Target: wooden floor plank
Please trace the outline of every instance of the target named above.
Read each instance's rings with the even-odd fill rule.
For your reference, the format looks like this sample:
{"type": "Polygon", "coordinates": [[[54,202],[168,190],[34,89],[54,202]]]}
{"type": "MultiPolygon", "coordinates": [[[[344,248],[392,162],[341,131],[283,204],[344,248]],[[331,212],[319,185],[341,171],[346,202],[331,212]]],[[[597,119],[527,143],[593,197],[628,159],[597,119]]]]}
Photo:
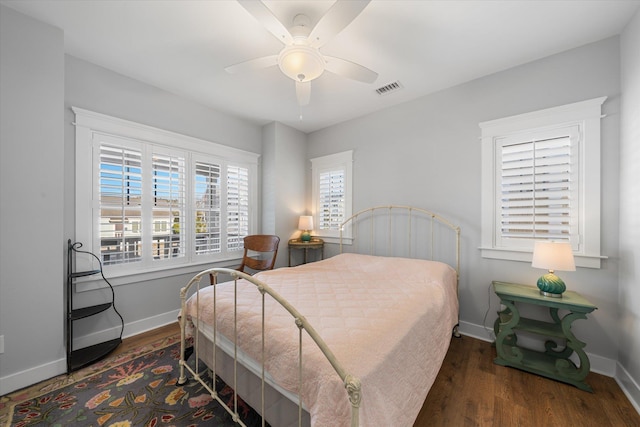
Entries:
{"type": "Polygon", "coordinates": [[[635,427],[640,426],[640,414],[636,411],[613,378],[589,372],[586,382],[593,387],[594,393],[585,392],[573,386],[514,369],[493,364],[496,353],[491,343],[464,336],[459,339],[453,338],[443,365],[413,427],[443,427],[463,425],[475,426],[536,427],[540,426],[557,427],[577,426],[586,427],[596,426],[635,427]]]}
{"type": "MultiPolygon", "coordinates": [[[[486,426],[499,427],[565,427],[569,426],[594,427],[614,426],[619,427],[640,427],[640,414],[636,411],[613,378],[593,373],[588,374],[587,381],[593,388],[593,393],[586,392],[572,386],[511,368],[495,365],[492,360],[497,356],[491,343],[465,336],[461,338],[453,338],[449,350],[438,375],[416,420],[414,427],[444,427],[459,426],[482,427],[486,426]]],[[[172,334],[180,332],[177,322],[124,340],[114,354],[123,353],[138,346],[145,345],[172,334]]]]}
{"type": "Polygon", "coordinates": [[[110,357],[116,356],[122,354],[139,347],[150,344],[172,335],[180,333],[179,324],[177,321],[167,325],[133,336],[123,339],[123,341],[110,355],[110,357]]]}

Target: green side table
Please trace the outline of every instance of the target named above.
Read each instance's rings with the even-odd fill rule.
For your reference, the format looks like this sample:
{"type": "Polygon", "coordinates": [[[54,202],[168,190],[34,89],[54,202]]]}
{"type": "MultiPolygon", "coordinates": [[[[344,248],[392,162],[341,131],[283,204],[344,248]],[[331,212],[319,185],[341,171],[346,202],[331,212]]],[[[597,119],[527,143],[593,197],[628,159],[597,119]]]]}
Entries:
{"type": "Polygon", "coordinates": [[[541,295],[537,287],[494,281],[493,288],[505,308],[499,312],[494,325],[497,355],[493,362],[499,365],[512,367],[571,384],[583,390],[592,391],[591,387],[584,381],[590,370],[590,362],[584,350],[586,344],[578,340],[571,330],[572,323],[578,319],[586,319],[586,315],[598,308],[576,292],[570,291],[564,292],[562,298],[552,298],[541,295]],[[545,351],[538,351],[521,347],[517,342],[517,331],[524,331],[550,338],[545,343],[545,351]],[[530,304],[549,308],[550,321],[543,321],[521,317],[516,303],[530,304]],[[580,362],[578,367],[569,357],[575,352],[580,362]],[[559,310],[567,311],[564,317],[560,317],[559,310]],[[558,348],[558,342],[565,343],[564,348],[558,348]]]}

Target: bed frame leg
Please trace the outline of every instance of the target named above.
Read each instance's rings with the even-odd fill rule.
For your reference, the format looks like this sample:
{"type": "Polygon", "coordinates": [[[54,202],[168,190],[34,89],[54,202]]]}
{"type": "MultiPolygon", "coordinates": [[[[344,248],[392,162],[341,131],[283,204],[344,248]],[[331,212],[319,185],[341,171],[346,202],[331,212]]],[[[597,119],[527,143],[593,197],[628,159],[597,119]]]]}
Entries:
{"type": "Polygon", "coordinates": [[[186,361],[180,358],[179,362],[180,370],[179,368],[180,373],[175,385],[178,387],[182,386],[188,382],[188,378],[185,374],[185,367],[186,361]]]}
{"type": "Polygon", "coordinates": [[[453,331],[452,333],[455,338],[461,338],[462,336],[459,331],[459,326],[460,325],[456,324],[453,329],[453,331]]]}
{"type": "Polygon", "coordinates": [[[185,348],[184,357],[185,362],[187,360],[188,360],[193,353],[194,351],[194,347],[192,346],[185,348]]]}
{"type": "Polygon", "coordinates": [[[180,375],[177,382],[176,381],[176,386],[182,386],[188,382],[188,379],[186,375],[184,375],[184,365],[189,358],[193,353],[194,351],[194,347],[192,346],[184,349],[184,359],[180,359],[180,375]]]}

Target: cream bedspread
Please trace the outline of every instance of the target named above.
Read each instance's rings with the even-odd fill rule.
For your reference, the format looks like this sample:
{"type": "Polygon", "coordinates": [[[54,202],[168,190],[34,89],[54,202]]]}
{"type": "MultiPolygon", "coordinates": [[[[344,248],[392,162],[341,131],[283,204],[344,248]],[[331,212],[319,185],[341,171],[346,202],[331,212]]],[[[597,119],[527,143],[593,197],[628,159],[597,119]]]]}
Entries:
{"type": "MultiPolygon", "coordinates": [[[[362,380],[362,398],[359,423],[363,426],[412,426],[440,368],[450,342],[452,330],[458,319],[455,270],[443,263],[402,258],[392,258],[353,254],[342,254],[325,260],[292,268],[285,268],[259,273],[255,277],[266,283],[291,303],[316,329],[348,372],[362,380]]],[[[301,398],[310,413],[312,426],[348,426],[350,421],[350,406],[344,386],[331,366],[309,337],[303,336],[304,381],[301,398]]],[[[298,330],[290,314],[268,297],[265,304],[266,340],[265,368],[281,387],[298,394],[298,330]]],[[[254,284],[238,280],[238,345],[255,360],[261,361],[261,297],[254,284]]],[[[216,286],[218,332],[233,340],[233,281],[216,286]]],[[[213,323],[213,287],[209,286],[199,292],[199,318],[206,323],[213,323]]],[[[196,299],[191,296],[187,306],[187,315],[191,317],[196,299]]]]}

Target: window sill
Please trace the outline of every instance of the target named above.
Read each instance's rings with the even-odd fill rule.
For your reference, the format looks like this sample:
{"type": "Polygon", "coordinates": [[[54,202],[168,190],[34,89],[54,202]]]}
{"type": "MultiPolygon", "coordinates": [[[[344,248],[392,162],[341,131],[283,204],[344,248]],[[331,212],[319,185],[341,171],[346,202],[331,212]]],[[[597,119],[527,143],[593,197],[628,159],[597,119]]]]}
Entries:
{"type": "MultiPolygon", "coordinates": [[[[532,251],[519,251],[511,249],[490,248],[480,247],[481,255],[484,258],[505,260],[526,262],[531,263],[532,259],[532,251]]],[[[607,259],[607,256],[595,255],[574,254],[574,256],[576,267],[580,267],[600,269],[601,267],[601,261],[607,259]]]]}
{"type": "MultiPolygon", "coordinates": [[[[189,274],[194,275],[206,269],[215,267],[222,268],[234,268],[240,265],[242,258],[234,258],[232,259],[222,260],[214,262],[209,262],[169,267],[160,270],[156,269],[148,271],[137,271],[134,273],[128,273],[114,274],[110,276],[109,272],[105,272],[105,276],[113,286],[126,285],[139,282],[161,279],[189,274]]],[[[87,277],[76,282],[76,292],[90,291],[107,287],[103,279],[97,275],[95,276],[87,277]]],[[[186,282],[180,285],[186,285],[186,282]]]]}

